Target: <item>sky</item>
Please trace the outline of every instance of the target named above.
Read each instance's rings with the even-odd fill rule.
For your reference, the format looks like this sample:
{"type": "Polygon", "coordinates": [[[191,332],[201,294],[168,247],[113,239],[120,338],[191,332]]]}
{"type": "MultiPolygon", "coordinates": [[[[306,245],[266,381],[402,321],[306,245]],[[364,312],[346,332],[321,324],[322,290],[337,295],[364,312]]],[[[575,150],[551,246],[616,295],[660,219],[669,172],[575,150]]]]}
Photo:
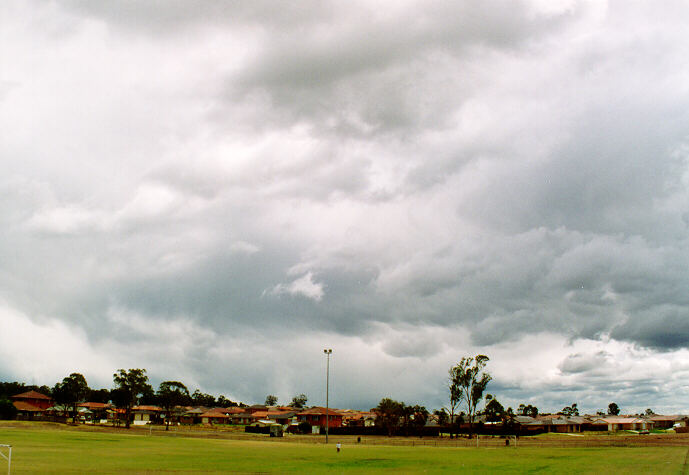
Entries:
{"type": "Polygon", "coordinates": [[[53,385],[72,372],[83,373],[91,387],[113,387],[112,374],[119,368],[145,368],[152,384],[178,379],[191,388],[252,404],[274,393],[283,404],[305,392],[309,404],[325,405],[326,349],[331,347],[329,401],[334,407],[369,409],[385,396],[434,409],[448,405],[447,371],[464,356],[489,355],[490,392],[506,406],[534,404],[544,413],[575,403],[584,411],[604,410],[614,400],[626,414],[650,408],[665,413],[689,413],[689,35],[689,5],[680,1],[309,1],[9,1],[0,5],[0,380],[53,385]]]}

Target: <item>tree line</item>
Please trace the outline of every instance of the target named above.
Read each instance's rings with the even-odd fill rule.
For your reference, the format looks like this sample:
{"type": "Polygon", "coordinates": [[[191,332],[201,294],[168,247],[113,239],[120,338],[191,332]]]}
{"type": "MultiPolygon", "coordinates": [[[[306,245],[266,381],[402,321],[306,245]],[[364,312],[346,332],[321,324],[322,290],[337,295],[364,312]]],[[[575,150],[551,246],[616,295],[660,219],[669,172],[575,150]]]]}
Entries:
{"type": "MultiPolygon", "coordinates": [[[[114,388],[110,389],[91,389],[82,374],[74,372],[52,387],[46,386],[27,385],[17,382],[0,382],[0,419],[13,419],[17,412],[9,397],[33,390],[50,397],[58,404],[66,407],[73,421],[76,422],[78,407],[82,402],[111,403],[125,411],[125,426],[129,429],[132,408],[138,405],[157,405],[164,411],[167,431],[170,417],[177,406],[231,407],[247,407],[244,403],[232,401],[223,395],[216,397],[202,392],[197,388],[192,394],[184,383],[177,381],[163,381],[156,390],[150,383],[145,369],[119,369],[113,375],[114,388]]],[[[308,400],[306,394],[299,394],[292,399],[291,406],[297,408],[303,408],[308,400]]],[[[277,405],[277,396],[269,395],[266,399],[266,405],[277,405]]]]}
{"type": "Polygon", "coordinates": [[[221,407],[246,406],[242,403],[232,401],[223,395],[216,397],[202,392],[197,388],[192,394],[183,383],[178,381],[163,381],[156,390],[149,382],[145,369],[119,369],[113,376],[114,387],[110,389],[103,388],[97,389],[90,388],[84,376],[79,373],[72,373],[52,387],[47,386],[28,385],[18,382],[0,382],[0,418],[10,419],[16,417],[16,410],[10,400],[10,396],[33,390],[49,396],[58,404],[67,407],[71,417],[76,421],[78,405],[83,402],[112,403],[126,411],[125,423],[128,428],[132,407],[139,405],[158,405],[165,411],[168,421],[171,411],[177,406],[189,406],[221,407]]]}
{"type": "MultiPolygon", "coordinates": [[[[538,417],[539,409],[532,404],[520,404],[515,412],[511,406],[505,409],[495,396],[486,392],[487,387],[493,377],[484,369],[489,361],[489,356],[479,354],[474,357],[464,357],[457,364],[450,367],[447,385],[449,405],[433,412],[439,425],[448,429],[451,437],[456,436],[461,426],[467,423],[470,435],[474,432],[475,420],[478,415],[484,415],[487,422],[501,422],[506,429],[514,426],[516,416],[538,417]],[[482,411],[480,405],[483,400],[484,404],[482,411]]],[[[405,433],[414,428],[424,427],[429,416],[428,410],[422,406],[410,406],[387,397],[382,399],[374,410],[376,414],[376,424],[385,428],[390,436],[401,430],[405,433]]],[[[579,416],[578,404],[574,403],[558,412],[567,416],[579,416]]],[[[619,415],[621,410],[617,403],[613,402],[608,405],[607,415],[615,415],[619,415]]],[[[645,410],[645,415],[655,414],[651,408],[645,410]]],[[[606,415],[600,410],[597,415],[606,415]]]]}

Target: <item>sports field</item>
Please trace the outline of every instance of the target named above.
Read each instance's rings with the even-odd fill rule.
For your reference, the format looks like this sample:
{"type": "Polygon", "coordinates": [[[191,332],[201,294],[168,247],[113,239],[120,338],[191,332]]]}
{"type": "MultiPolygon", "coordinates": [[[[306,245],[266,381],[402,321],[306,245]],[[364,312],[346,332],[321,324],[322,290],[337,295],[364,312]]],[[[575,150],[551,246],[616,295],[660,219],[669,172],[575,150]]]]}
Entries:
{"type": "MultiPolygon", "coordinates": [[[[78,427],[26,423],[0,426],[0,444],[12,444],[12,473],[193,473],[264,472],[341,473],[347,472],[368,473],[390,472],[411,473],[439,473],[460,471],[471,473],[507,472],[522,473],[684,473],[688,447],[680,446],[571,448],[527,447],[457,448],[425,446],[399,446],[344,444],[342,452],[338,454],[334,445],[270,440],[246,440],[149,434],[144,430],[88,430],[78,427]]],[[[0,465],[0,474],[5,473],[6,465],[0,465]]]]}

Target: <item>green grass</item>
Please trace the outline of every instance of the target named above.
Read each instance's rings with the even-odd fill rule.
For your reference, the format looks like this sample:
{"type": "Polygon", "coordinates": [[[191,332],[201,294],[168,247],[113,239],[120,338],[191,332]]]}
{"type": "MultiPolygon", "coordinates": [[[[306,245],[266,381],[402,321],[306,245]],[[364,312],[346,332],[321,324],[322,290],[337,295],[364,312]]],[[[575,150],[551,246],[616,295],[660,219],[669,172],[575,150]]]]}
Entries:
{"type": "MultiPolygon", "coordinates": [[[[0,427],[0,443],[13,445],[12,473],[172,473],[284,472],[319,473],[367,472],[436,473],[461,471],[471,473],[507,472],[512,473],[682,473],[687,447],[574,448],[462,448],[344,445],[341,453],[336,453],[334,444],[328,445],[270,441],[234,440],[207,438],[147,436],[142,432],[131,433],[125,430],[110,432],[94,432],[76,428],[25,425],[13,427],[0,427]]],[[[0,464],[0,474],[6,466],[0,464]]]]}

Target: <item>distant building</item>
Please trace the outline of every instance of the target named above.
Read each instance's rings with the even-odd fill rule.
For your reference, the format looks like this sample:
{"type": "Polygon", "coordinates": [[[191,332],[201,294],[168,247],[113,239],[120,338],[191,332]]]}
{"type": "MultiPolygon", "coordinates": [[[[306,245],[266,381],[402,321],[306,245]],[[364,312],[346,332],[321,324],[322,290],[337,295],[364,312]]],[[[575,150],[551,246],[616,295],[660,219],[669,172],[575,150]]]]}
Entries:
{"type": "Polygon", "coordinates": [[[17,418],[19,419],[30,420],[42,417],[45,413],[47,409],[53,405],[51,398],[34,390],[11,396],[13,404],[17,410],[17,418]]]}
{"type": "Polygon", "coordinates": [[[343,423],[343,418],[342,414],[331,409],[327,409],[323,407],[314,407],[298,413],[297,416],[300,422],[306,422],[313,426],[319,426],[325,428],[326,424],[330,427],[342,427],[343,423]]]}

